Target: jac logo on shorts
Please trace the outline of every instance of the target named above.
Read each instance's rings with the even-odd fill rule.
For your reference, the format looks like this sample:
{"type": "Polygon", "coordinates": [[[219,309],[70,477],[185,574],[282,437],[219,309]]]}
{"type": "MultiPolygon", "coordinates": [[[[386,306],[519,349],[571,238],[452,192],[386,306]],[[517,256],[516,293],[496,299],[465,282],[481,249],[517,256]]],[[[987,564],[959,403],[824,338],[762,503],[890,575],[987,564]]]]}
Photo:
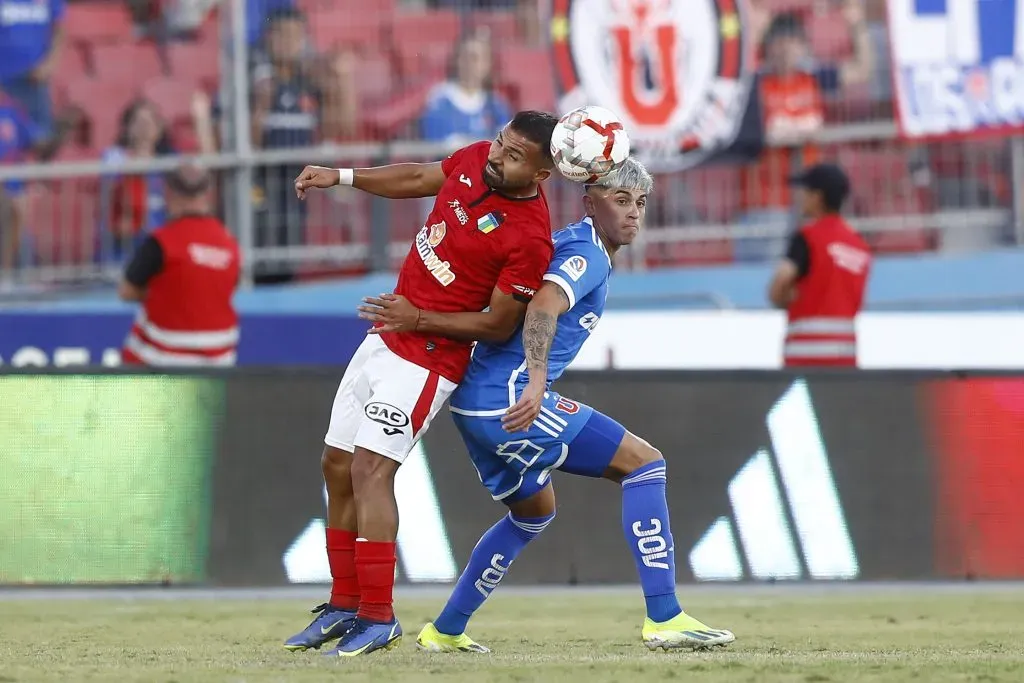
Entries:
{"type": "Polygon", "coordinates": [[[405,427],[410,423],[409,417],[401,410],[389,404],[380,402],[371,402],[366,405],[364,411],[366,416],[370,419],[384,426],[383,430],[386,435],[392,436],[403,432],[405,427]]]}
{"type": "Polygon", "coordinates": [[[560,270],[566,273],[573,282],[578,282],[585,272],[587,268],[587,260],[581,256],[576,255],[570,257],[560,266],[560,270]]]}

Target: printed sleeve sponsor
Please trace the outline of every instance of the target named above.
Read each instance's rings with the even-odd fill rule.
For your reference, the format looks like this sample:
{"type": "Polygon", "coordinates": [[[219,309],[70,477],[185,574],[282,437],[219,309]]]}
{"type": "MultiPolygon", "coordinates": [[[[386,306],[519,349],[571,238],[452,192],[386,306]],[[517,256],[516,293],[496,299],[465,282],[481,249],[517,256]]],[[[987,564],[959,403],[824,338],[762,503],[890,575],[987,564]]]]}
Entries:
{"type": "Polygon", "coordinates": [[[559,268],[562,271],[574,282],[578,282],[582,277],[586,271],[588,263],[584,257],[576,255],[568,258],[559,268]]]}

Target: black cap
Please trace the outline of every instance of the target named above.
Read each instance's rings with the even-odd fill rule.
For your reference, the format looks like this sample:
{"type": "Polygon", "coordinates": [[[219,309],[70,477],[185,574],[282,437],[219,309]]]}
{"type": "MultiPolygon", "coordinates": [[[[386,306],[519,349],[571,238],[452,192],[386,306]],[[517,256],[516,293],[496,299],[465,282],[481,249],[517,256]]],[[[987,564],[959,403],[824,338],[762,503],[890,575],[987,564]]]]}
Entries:
{"type": "Polygon", "coordinates": [[[848,177],[843,170],[834,164],[823,163],[809,167],[799,174],[789,177],[790,184],[797,185],[809,190],[814,190],[822,193],[826,208],[838,211],[850,192],[850,185],[848,177]]]}

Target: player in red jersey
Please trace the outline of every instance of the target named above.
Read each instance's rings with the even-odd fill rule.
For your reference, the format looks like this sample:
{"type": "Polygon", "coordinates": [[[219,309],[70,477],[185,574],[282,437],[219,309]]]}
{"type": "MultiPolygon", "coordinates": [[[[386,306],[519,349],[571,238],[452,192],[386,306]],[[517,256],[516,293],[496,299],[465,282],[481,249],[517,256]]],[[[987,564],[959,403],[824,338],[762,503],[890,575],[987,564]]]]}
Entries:
{"type": "Polygon", "coordinates": [[[308,166],[295,182],[300,200],[309,189],[348,185],[387,198],[437,197],[432,210],[401,267],[395,292],[370,300],[384,306],[416,307],[413,330],[401,334],[373,329],[353,356],[336,394],[321,463],[328,493],[327,551],[333,580],[330,602],[313,609],[318,615],[306,629],[286,641],[285,646],[293,650],[316,648],[333,639],[342,639],[330,655],[355,656],[398,645],[402,632],[392,607],[398,521],[393,476],[465,373],[474,340],[503,342],[514,333],[547,268],[553,251],[548,203],[540,186],[554,168],[548,145],[557,120],[546,112],[522,111],[490,142],[477,142],[458,151],[438,164],[402,164],[366,169],[332,169],[308,166]]]}

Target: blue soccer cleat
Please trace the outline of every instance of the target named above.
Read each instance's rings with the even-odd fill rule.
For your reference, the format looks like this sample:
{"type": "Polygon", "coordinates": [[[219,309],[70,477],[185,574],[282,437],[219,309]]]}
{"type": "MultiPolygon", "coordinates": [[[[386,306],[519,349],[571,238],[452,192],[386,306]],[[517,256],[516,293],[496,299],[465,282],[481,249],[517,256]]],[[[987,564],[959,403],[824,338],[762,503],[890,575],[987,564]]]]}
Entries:
{"type": "Polygon", "coordinates": [[[371,622],[357,619],[335,648],[326,653],[327,656],[354,657],[367,654],[379,650],[390,650],[400,645],[403,633],[397,618],[393,618],[390,622],[386,623],[371,622]]]}
{"type": "Polygon", "coordinates": [[[315,614],[319,613],[304,630],[288,639],[284,644],[285,648],[292,651],[300,651],[312,648],[317,650],[324,644],[342,637],[354,623],[356,619],[356,612],[342,609],[323,603],[310,611],[315,614]]]}

